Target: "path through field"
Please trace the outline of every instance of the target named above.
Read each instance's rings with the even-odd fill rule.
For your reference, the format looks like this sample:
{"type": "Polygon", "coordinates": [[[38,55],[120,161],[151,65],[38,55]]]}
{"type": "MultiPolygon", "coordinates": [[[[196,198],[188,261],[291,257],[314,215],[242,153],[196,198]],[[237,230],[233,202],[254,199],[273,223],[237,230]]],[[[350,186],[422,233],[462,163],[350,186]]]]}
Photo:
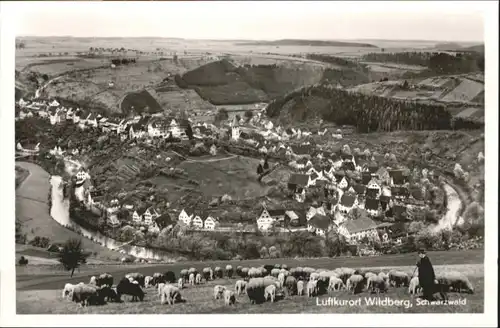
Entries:
{"type": "Polygon", "coordinates": [[[446,214],[445,214],[434,228],[436,232],[445,229],[452,229],[455,224],[459,219],[459,213],[462,206],[462,202],[458,194],[455,189],[448,184],[444,183],[444,187],[447,199],[447,210],[446,214]]]}

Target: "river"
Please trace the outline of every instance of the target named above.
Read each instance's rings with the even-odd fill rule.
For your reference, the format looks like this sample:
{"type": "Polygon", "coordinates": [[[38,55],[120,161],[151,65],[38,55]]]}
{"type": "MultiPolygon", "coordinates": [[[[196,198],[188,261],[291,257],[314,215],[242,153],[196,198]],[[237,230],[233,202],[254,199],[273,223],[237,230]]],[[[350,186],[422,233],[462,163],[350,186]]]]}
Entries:
{"type": "Polygon", "coordinates": [[[80,231],[82,235],[90,239],[92,239],[103,246],[111,250],[118,250],[122,249],[127,254],[140,258],[158,260],[168,262],[173,262],[172,258],[165,252],[159,250],[143,247],[131,245],[127,243],[120,242],[104,235],[97,231],[91,231],[82,227],[70,219],[69,214],[69,201],[63,197],[62,178],[59,176],[52,176],[50,180],[52,193],[51,194],[52,205],[50,210],[51,217],[61,225],[65,227],[71,227],[76,231],[80,231]]]}

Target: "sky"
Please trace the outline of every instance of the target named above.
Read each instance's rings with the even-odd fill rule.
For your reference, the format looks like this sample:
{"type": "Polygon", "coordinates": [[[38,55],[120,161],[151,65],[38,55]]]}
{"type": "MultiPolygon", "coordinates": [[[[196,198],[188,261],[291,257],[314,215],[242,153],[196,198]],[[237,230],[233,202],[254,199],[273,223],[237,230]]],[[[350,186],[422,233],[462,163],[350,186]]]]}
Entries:
{"type": "Polygon", "coordinates": [[[235,2],[200,2],[196,1],[178,2],[62,2],[54,1],[21,3],[11,2],[2,3],[2,12],[5,6],[15,26],[16,36],[21,36],[134,37],[146,36],[157,37],[175,37],[191,39],[243,39],[248,40],[307,39],[340,40],[345,39],[368,39],[461,41],[484,42],[483,15],[482,2],[391,1],[382,3],[374,2],[301,1],[289,2],[235,2]]]}

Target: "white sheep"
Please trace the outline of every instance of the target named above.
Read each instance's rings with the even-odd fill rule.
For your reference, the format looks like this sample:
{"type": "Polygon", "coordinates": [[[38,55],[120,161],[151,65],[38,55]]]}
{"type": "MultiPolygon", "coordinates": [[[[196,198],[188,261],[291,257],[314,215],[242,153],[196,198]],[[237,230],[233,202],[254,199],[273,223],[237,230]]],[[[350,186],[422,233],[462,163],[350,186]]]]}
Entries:
{"type": "Polygon", "coordinates": [[[354,294],[358,288],[361,288],[364,280],[363,276],[362,276],[358,274],[354,274],[348,278],[347,281],[346,286],[348,291],[350,291],[352,290],[354,294]]]}
{"type": "Polygon", "coordinates": [[[179,301],[181,300],[181,296],[180,291],[177,287],[169,284],[164,287],[161,292],[161,303],[162,305],[166,303],[170,305],[174,305],[175,301],[179,301]]]}
{"type": "Polygon", "coordinates": [[[307,284],[307,297],[312,297],[316,295],[317,295],[317,281],[315,280],[310,280],[307,284]]]}
{"type": "Polygon", "coordinates": [[[297,294],[298,296],[302,296],[304,293],[304,281],[300,280],[297,283],[297,294]]]}
{"type": "Polygon", "coordinates": [[[235,285],[235,290],[238,295],[241,295],[245,289],[247,284],[246,281],[242,280],[238,280],[235,285]]]}
{"type": "Polygon", "coordinates": [[[339,278],[335,276],[331,276],[329,282],[329,284],[328,289],[332,291],[339,291],[342,287],[346,287],[345,286],[342,280],[339,278]]]}
{"type": "Polygon", "coordinates": [[[214,293],[213,291],[214,299],[216,300],[220,298],[223,294],[226,289],[225,287],[220,285],[216,285],[215,287],[214,285],[214,293]]]}
{"type": "Polygon", "coordinates": [[[283,285],[285,281],[285,277],[286,277],[284,273],[282,272],[281,271],[278,275],[278,279],[283,285]]]}
{"type": "Polygon", "coordinates": [[[236,297],[234,292],[226,289],[223,293],[224,293],[224,302],[227,306],[235,304],[236,300],[236,297]]]}
{"type": "Polygon", "coordinates": [[[70,298],[72,292],[73,292],[75,285],[68,283],[66,283],[63,290],[62,295],[62,297],[63,299],[67,297],[70,298]]]}
{"type": "Polygon", "coordinates": [[[272,302],[274,302],[276,295],[276,286],[274,285],[270,285],[266,287],[264,291],[264,296],[265,300],[271,299],[269,300],[272,302]]]}
{"type": "Polygon", "coordinates": [[[161,296],[161,293],[163,289],[166,284],[164,283],[159,283],[157,289],[158,287],[158,296],[161,296]]]}
{"type": "Polygon", "coordinates": [[[197,273],[195,277],[195,283],[197,284],[201,284],[202,280],[202,275],[199,273],[197,273]]]}
{"type": "Polygon", "coordinates": [[[472,285],[467,277],[461,273],[454,271],[452,272],[447,272],[437,275],[436,279],[440,284],[448,289],[452,288],[460,293],[464,288],[467,293],[474,293],[474,289],[472,285]]]}
{"type": "Polygon", "coordinates": [[[416,294],[420,292],[419,278],[417,277],[413,277],[410,281],[408,290],[409,294],[416,294]]]}
{"type": "Polygon", "coordinates": [[[184,280],[181,276],[178,281],[178,287],[179,289],[183,289],[184,287],[184,280]]]}
{"type": "Polygon", "coordinates": [[[194,285],[195,283],[195,275],[196,274],[193,273],[189,274],[189,283],[190,285],[194,285]]]}
{"type": "Polygon", "coordinates": [[[96,278],[97,280],[96,276],[92,276],[90,279],[90,280],[89,284],[92,285],[96,285],[96,278]]]}
{"type": "Polygon", "coordinates": [[[151,287],[152,286],[153,278],[152,276],[146,276],[145,279],[145,288],[151,287]]]}

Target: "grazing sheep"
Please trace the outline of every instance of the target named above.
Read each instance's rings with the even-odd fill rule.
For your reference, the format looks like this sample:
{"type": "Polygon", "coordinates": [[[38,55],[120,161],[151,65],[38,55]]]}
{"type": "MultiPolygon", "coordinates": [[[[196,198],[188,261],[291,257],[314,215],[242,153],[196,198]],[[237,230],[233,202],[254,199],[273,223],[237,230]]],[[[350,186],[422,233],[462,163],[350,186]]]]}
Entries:
{"type": "Polygon", "coordinates": [[[297,283],[297,294],[298,296],[302,296],[304,293],[304,281],[300,280],[297,283]]]}
{"type": "Polygon", "coordinates": [[[238,280],[235,285],[235,290],[238,295],[241,295],[245,289],[246,287],[247,282],[243,280],[238,280]]]}
{"type": "MultiPolygon", "coordinates": [[[[157,285],[158,287],[157,286],[158,290],[158,296],[161,296],[161,292],[164,287],[167,284],[163,283],[160,283],[157,285]]],[[[182,278],[179,279],[182,281],[182,278]]]]}
{"type": "Polygon", "coordinates": [[[304,269],[303,267],[303,277],[308,280],[309,280],[311,274],[316,272],[317,271],[313,268],[309,267],[305,267],[304,269]]]}
{"type": "Polygon", "coordinates": [[[138,298],[141,301],[143,301],[145,293],[141,288],[140,283],[135,280],[136,284],[132,283],[127,279],[123,278],[118,284],[116,288],[117,292],[118,299],[121,299],[121,295],[131,295],[132,297],[132,301],[137,301],[138,298]]]}
{"type": "Polygon", "coordinates": [[[157,272],[153,274],[152,278],[153,278],[151,282],[150,283],[155,286],[156,286],[160,283],[164,283],[166,282],[165,275],[157,272]]]}
{"type": "Polygon", "coordinates": [[[188,269],[183,269],[180,271],[180,275],[182,279],[183,279],[185,283],[186,282],[188,281],[189,274],[188,269]]]}
{"type": "Polygon", "coordinates": [[[72,301],[78,303],[83,307],[90,304],[93,297],[94,299],[98,298],[98,296],[97,287],[89,284],[90,285],[78,285],[74,286],[71,296],[72,301]]]}
{"type": "Polygon", "coordinates": [[[389,280],[389,278],[388,274],[384,273],[385,272],[381,272],[377,275],[380,277],[384,280],[387,281],[389,280]]]}
{"type": "Polygon", "coordinates": [[[214,272],[215,277],[218,278],[223,278],[223,271],[221,267],[215,267],[214,272]]]}
{"type": "Polygon", "coordinates": [[[285,289],[287,295],[295,295],[297,292],[297,281],[295,277],[291,276],[287,276],[285,279],[284,285],[285,289]]]}
{"type": "Polygon", "coordinates": [[[281,264],[276,264],[275,263],[274,268],[281,269],[281,264]]]}
{"type": "Polygon", "coordinates": [[[393,270],[392,269],[389,273],[389,282],[392,286],[397,287],[405,287],[409,286],[409,282],[410,280],[409,275],[405,272],[393,270]]]}
{"type": "Polygon", "coordinates": [[[285,274],[281,272],[278,274],[278,281],[279,281],[283,284],[285,281],[285,274]]]}
{"type": "Polygon", "coordinates": [[[288,270],[288,266],[285,264],[281,265],[281,267],[282,271],[284,268],[284,270],[288,270]]]}
{"type": "Polygon", "coordinates": [[[195,283],[195,275],[194,273],[190,273],[189,276],[189,283],[190,285],[194,285],[195,283]]]}
{"type": "Polygon", "coordinates": [[[89,285],[95,285],[97,284],[97,280],[96,276],[92,276],[90,279],[89,285]]]}
{"type": "Polygon", "coordinates": [[[188,272],[189,276],[190,274],[194,274],[196,277],[196,275],[198,272],[196,268],[192,267],[190,268],[189,268],[188,272]]]}
{"type": "Polygon", "coordinates": [[[75,286],[77,286],[78,285],[69,284],[71,283],[66,283],[65,285],[62,293],[62,297],[63,299],[67,297],[71,296],[71,295],[73,291],[75,286]]]}
{"type": "Polygon", "coordinates": [[[172,284],[176,282],[176,276],[174,272],[172,271],[167,271],[164,275],[164,281],[159,281],[162,282],[170,283],[172,284]]]}
{"type": "Polygon", "coordinates": [[[353,294],[362,290],[363,287],[364,277],[358,274],[352,274],[347,280],[346,286],[348,291],[351,291],[352,289],[353,294]]]}
{"type": "Polygon", "coordinates": [[[203,277],[204,277],[206,281],[213,280],[213,272],[211,268],[210,267],[206,267],[202,269],[203,277]]]}
{"type": "Polygon", "coordinates": [[[112,286],[113,284],[113,277],[112,275],[107,273],[103,273],[96,278],[95,284],[100,287],[101,286],[105,285],[112,286]]]}
{"type": "Polygon", "coordinates": [[[184,280],[183,278],[179,278],[178,283],[178,287],[179,289],[183,289],[184,287],[184,280]]]}
{"type": "Polygon", "coordinates": [[[363,275],[366,280],[367,278],[367,280],[371,277],[377,276],[375,273],[371,272],[365,272],[367,273],[363,273],[365,274],[363,275]]]}
{"type": "Polygon", "coordinates": [[[379,276],[378,275],[374,275],[369,277],[368,280],[368,287],[371,287],[371,292],[373,293],[380,294],[378,293],[383,292],[387,291],[387,284],[385,280],[379,276]]]}
{"type": "Polygon", "coordinates": [[[268,274],[272,269],[265,268],[267,267],[265,266],[263,267],[258,268],[256,269],[260,271],[260,277],[264,277],[264,276],[268,275],[268,274]]]}
{"type": "Polygon", "coordinates": [[[276,268],[273,268],[270,273],[270,275],[274,277],[278,277],[280,273],[280,269],[276,268]]]}
{"type": "Polygon", "coordinates": [[[335,276],[331,276],[329,280],[328,290],[334,291],[338,291],[345,286],[342,280],[339,278],[335,276]]]}
{"type": "Polygon", "coordinates": [[[242,266],[237,266],[236,270],[235,271],[236,274],[241,277],[241,273],[243,268],[242,266]]]}
{"type": "Polygon", "coordinates": [[[354,275],[355,271],[355,270],[351,268],[341,267],[338,272],[339,274],[339,278],[345,283],[343,284],[347,284],[347,280],[348,280],[350,276],[354,275]]]}
{"type": "Polygon", "coordinates": [[[195,277],[195,284],[201,284],[202,280],[202,275],[199,273],[197,273],[195,277]]]}
{"type": "Polygon", "coordinates": [[[274,265],[266,264],[268,265],[263,265],[262,268],[264,268],[266,272],[262,274],[264,275],[263,276],[267,275],[267,273],[272,272],[270,271],[276,267],[274,265]]]}
{"type": "Polygon", "coordinates": [[[145,277],[143,274],[139,273],[129,273],[127,276],[138,282],[141,287],[144,287],[144,283],[145,277]]]}
{"type": "Polygon", "coordinates": [[[248,275],[250,269],[248,267],[244,267],[241,269],[241,273],[240,276],[245,279],[248,279],[249,276],[248,275]]]}
{"type": "Polygon", "coordinates": [[[310,272],[309,280],[312,281],[318,281],[318,280],[320,276],[320,274],[316,272],[312,272],[311,274],[310,272]]]}
{"type": "Polygon", "coordinates": [[[270,286],[265,287],[264,293],[264,297],[267,302],[268,298],[273,303],[275,299],[276,295],[276,286],[274,285],[268,285],[270,286]]]}
{"type": "Polygon", "coordinates": [[[225,287],[220,285],[216,285],[215,287],[214,285],[214,291],[213,293],[215,301],[221,297],[222,297],[223,293],[226,289],[225,287]]]}
{"type": "Polygon", "coordinates": [[[246,288],[246,292],[252,304],[257,303],[265,302],[264,293],[266,287],[272,285],[276,287],[275,280],[267,278],[251,278],[249,282],[247,283],[246,288]]]}
{"type": "Polygon", "coordinates": [[[408,290],[409,294],[416,294],[420,292],[419,278],[417,277],[413,277],[410,281],[408,290]]]}
{"type": "Polygon", "coordinates": [[[234,271],[233,272],[233,267],[231,265],[227,265],[226,268],[226,273],[228,278],[231,279],[234,271]]]}
{"type": "Polygon", "coordinates": [[[457,292],[461,293],[464,289],[466,293],[474,294],[474,289],[471,283],[467,277],[463,274],[455,271],[451,272],[446,272],[442,274],[437,275],[436,279],[440,285],[444,287],[448,290],[452,289],[457,292]]]}
{"type": "Polygon", "coordinates": [[[161,296],[161,303],[162,305],[166,303],[169,305],[173,305],[176,301],[181,301],[182,299],[180,291],[178,288],[172,285],[167,285],[162,289],[161,296]]]}
{"type": "Polygon", "coordinates": [[[148,288],[153,286],[153,277],[151,276],[146,276],[145,279],[145,288],[148,288]]]}
{"type": "Polygon", "coordinates": [[[226,289],[224,292],[224,302],[226,306],[232,305],[235,304],[236,300],[236,297],[234,292],[226,289]]]}
{"type": "Polygon", "coordinates": [[[307,297],[312,297],[316,295],[317,295],[317,281],[315,280],[309,280],[307,284],[307,297]]]}
{"type": "Polygon", "coordinates": [[[253,278],[257,278],[262,276],[261,270],[260,270],[257,268],[251,267],[248,272],[248,277],[253,278]]]}

